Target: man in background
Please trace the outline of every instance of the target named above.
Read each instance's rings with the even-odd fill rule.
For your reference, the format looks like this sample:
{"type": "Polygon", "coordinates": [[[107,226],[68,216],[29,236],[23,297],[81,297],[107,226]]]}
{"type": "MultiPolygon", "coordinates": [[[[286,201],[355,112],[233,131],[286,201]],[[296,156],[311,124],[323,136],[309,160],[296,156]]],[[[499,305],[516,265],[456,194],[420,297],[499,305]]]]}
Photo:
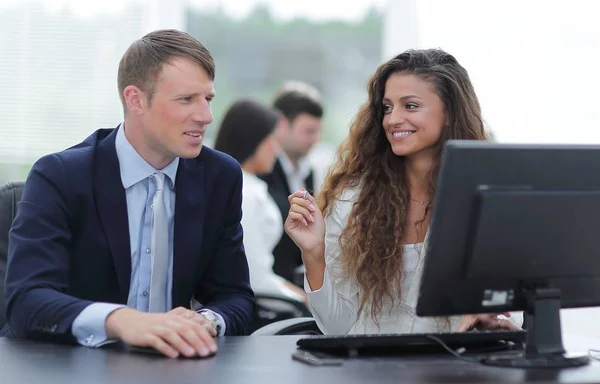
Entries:
{"type": "MultiPolygon", "coordinates": [[[[279,90],[274,101],[273,106],[285,116],[287,123],[275,132],[282,149],[270,174],[260,176],[269,185],[269,192],[280,210],[284,223],[289,210],[288,196],[292,193],[301,189],[306,189],[313,193],[321,186],[317,184],[316,172],[311,165],[307,156],[312,147],[320,139],[323,110],[319,92],[313,87],[301,82],[291,81],[284,84],[279,90]]],[[[275,259],[274,272],[289,281],[294,281],[296,267],[302,266],[301,252],[285,231],[273,252],[275,259]]]]}

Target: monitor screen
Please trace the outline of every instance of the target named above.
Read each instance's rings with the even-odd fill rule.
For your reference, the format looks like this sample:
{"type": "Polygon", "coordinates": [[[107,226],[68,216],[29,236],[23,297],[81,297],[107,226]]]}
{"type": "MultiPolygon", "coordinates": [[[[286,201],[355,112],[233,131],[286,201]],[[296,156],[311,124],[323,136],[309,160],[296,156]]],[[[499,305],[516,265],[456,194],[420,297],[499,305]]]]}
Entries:
{"type": "MultiPolygon", "coordinates": [[[[554,352],[559,353],[561,349],[559,308],[600,305],[600,146],[512,144],[503,144],[475,141],[449,141],[444,149],[431,221],[417,308],[418,316],[440,316],[525,310],[528,333],[544,331],[557,337],[554,352]]],[[[531,338],[528,352],[532,355],[537,347],[531,338]]]]}

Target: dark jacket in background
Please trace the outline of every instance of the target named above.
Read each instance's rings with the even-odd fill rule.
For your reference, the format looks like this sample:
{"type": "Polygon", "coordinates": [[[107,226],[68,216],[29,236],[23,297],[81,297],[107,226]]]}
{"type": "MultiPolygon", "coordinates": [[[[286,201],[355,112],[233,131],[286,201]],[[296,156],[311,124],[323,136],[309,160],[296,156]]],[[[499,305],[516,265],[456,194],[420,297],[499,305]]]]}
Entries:
{"type": "MultiPolygon", "coordinates": [[[[294,283],[294,271],[298,266],[302,265],[301,252],[291,238],[284,232],[279,242],[273,252],[275,259],[274,267],[273,268],[275,273],[289,281],[294,283]]],[[[286,221],[290,206],[288,197],[293,191],[290,190],[285,173],[279,160],[277,160],[274,166],[273,171],[269,174],[260,176],[268,185],[268,189],[271,196],[272,196],[280,211],[284,222],[286,221]]],[[[314,189],[314,171],[312,170],[305,180],[305,184],[308,191],[312,193],[314,189]]]]}

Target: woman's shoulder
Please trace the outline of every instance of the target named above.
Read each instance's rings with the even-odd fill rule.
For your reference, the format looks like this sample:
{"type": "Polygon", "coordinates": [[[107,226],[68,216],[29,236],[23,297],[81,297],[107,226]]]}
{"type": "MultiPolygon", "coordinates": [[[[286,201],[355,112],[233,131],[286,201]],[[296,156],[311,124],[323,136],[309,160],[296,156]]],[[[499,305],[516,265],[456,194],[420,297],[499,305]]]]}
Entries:
{"type": "Polygon", "coordinates": [[[261,198],[264,196],[268,195],[268,187],[266,183],[255,175],[243,171],[243,184],[242,193],[245,199],[256,198],[261,198]]]}
{"type": "Polygon", "coordinates": [[[344,189],[342,191],[336,200],[336,201],[343,202],[350,202],[354,203],[358,198],[360,194],[361,189],[359,185],[355,187],[347,187],[344,189]]]}
{"type": "Polygon", "coordinates": [[[358,200],[360,193],[360,187],[347,187],[342,190],[337,198],[334,200],[329,213],[328,218],[332,219],[341,223],[345,223],[347,220],[354,204],[358,200]]]}
{"type": "Polygon", "coordinates": [[[264,181],[254,174],[244,171],[243,172],[242,171],[244,187],[246,186],[246,185],[262,189],[266,189],[269,187],[268,186],[265,181],[264,181]]]}

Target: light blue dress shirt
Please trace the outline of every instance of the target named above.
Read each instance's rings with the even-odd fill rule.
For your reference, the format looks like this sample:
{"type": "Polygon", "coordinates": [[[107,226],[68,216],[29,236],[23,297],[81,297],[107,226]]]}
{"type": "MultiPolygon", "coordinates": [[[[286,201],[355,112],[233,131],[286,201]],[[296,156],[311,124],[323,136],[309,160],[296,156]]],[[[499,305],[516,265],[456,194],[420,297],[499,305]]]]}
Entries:
{"type": "MultiPolygon", "coordinates": [[[[175,159],[160,171],[155,169],[142,158],[128,141],[124,132],[123,125],[119,125],[115,143],[122,183],[126,191],[127,208],[129,227],[132,271],[127,306],[142,311],[147,312],[149,308],[149,297],[152,268],[151,250],[152,236],[152,201],[156,190],[156,186],[152,178],[152,173],[161,172],[165,174],[165,192],[168,188],[169,193],[164,193],[164,197],[168,220],[169,236],[169,262],[166,298],[167,308],[172,308],[172,282],[175,194],[174,188],[179,158],[175,159]]],[[[92,347],[97,347],[112,341],[107,339],[105,327],[105,321],[109,314],[115,310],[124,306],[119,304],[105,303],[94,303],[84,309],[75,319],[72,326],[72,332],[80,344],[92,347]]],[[[225,324],[223,318],[215,312],[221,323],[220,336],[225,333],[225,324]]]]}

